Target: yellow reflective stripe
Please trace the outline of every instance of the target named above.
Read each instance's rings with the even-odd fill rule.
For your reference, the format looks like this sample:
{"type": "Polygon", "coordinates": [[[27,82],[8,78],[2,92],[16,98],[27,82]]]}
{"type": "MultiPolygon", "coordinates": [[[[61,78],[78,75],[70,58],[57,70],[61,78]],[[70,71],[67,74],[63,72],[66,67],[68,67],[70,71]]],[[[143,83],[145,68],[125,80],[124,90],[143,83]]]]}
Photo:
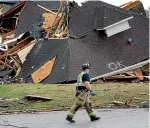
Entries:
{"type": "Polygon", "coordinates": [[[82,83],[82,78],[83,74],[80,78],[80,80],[79,80],[82,85],[83,81],[82,83]]]}
{"type": "Polygon", "coordinates": [[[82,77],[85,73],[86,72],[82,72],[80,75],[80,80],[79,80],[81,85],[83,85],[82,78],[82,77]]]}
{"type": "Polygon", "coordinates": [[[87,115],[91,116],[95,116],[97,115],[93,112],[92,112],[87,115]]]}
{"type": "Polygon", "coordinates": [[[74,117],[72,116],[76,115],[74,114],[70,112],[69,111],[68,116],[74,117]]]}

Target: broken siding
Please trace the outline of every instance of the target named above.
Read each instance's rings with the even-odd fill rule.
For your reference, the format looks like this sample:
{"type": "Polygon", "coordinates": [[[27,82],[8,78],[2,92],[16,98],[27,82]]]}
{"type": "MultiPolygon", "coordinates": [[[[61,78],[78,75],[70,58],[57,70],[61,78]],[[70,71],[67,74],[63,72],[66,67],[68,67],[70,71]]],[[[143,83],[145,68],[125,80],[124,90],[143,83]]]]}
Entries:
{"type": "Polygon", "coordinates": [[[28,55],[35,44],[36,43],[34,43],[30,45],[19,52],[18,51],[18,55],[22,63],[24,63],[26,60],[26,56],[28,55]]]}

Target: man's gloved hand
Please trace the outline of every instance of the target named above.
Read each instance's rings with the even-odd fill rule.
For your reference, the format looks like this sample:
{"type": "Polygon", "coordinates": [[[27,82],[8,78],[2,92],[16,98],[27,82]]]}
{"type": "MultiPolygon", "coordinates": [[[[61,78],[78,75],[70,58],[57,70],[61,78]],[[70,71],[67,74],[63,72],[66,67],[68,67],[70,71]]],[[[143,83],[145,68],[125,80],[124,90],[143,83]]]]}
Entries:
{"type": "Polygon", "coordinates": [[[96,95],[96,92],[92,91],[90,91],[91,95],[94,96],[96,95]]]}

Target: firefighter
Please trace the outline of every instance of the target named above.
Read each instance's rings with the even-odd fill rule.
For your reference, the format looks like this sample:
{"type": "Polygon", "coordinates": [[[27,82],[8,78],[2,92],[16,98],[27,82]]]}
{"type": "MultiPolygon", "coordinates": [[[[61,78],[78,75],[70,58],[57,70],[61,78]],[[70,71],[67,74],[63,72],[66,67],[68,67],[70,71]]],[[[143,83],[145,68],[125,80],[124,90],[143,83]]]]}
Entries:
{"type": "Polygon", "coordinates": [[[82,70],[83,70],[78,76],[77,81],[75,101],[66,118],[66,120],[70,122],[71,123],[75,123],[75,120],[74,122],[73,118],[78,109],[82,107],[86,107],[85,108],[88,114],[91,119],[91,121],[95,121],[100,119],[100,117],[97,117],[93,110],[91,106],[90,96],[95,96],[96,94],[92,89],[90,84],[90,80],[89,71],[91,67],[90,63],[86,63],[82,65],[82,70]]]}

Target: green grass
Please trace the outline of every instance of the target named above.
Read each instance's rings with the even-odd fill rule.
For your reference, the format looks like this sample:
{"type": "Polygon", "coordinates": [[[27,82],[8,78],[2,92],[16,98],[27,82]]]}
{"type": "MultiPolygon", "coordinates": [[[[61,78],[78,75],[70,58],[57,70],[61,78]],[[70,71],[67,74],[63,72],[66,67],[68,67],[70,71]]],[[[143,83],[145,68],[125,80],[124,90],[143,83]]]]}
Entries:
{"type": "MultiPolygon", "coordinates": [[[[2,97],[17,98],[20,100],[19,101],[11,102],[6,102],[13,105],[11,106],[13,107],[4,108],[0,107],[0,110],[4,110],[21,109],[21,108],[28,109],[39,109],[44,108],[51,109],[55,109],[67,107],[71,107],[73,103],[74,99],[75,91],[75,85],[57,85],[29,84],[21,84],[19,85],[0,85],[0,98],[2,97]],[[18,102],[21,101],[25,95],[37,95],[46,97],[53,98],[53,100],[48,102],[25,102],[25,104],[21,104],[18,102]]],[[[133,84],[125,83],[105,83],[107,84],[102,84],[92,85],[94,90],[97,92],[97,96],[93,97],[92,98],[93,104],[97,104],[101,106],[106,106],[110,104],[111,102],[115,100],[125,102],[135,98],[133,97],[141,98],[138,100],[134,100],[133,99],[132,104],[136,104],[138,102],[144,101],[149,99],[149,85],[145,83],[131,83],[133,84]],[[140,95],[140,93],[145,93],[148,95],[140,95]]]]}

